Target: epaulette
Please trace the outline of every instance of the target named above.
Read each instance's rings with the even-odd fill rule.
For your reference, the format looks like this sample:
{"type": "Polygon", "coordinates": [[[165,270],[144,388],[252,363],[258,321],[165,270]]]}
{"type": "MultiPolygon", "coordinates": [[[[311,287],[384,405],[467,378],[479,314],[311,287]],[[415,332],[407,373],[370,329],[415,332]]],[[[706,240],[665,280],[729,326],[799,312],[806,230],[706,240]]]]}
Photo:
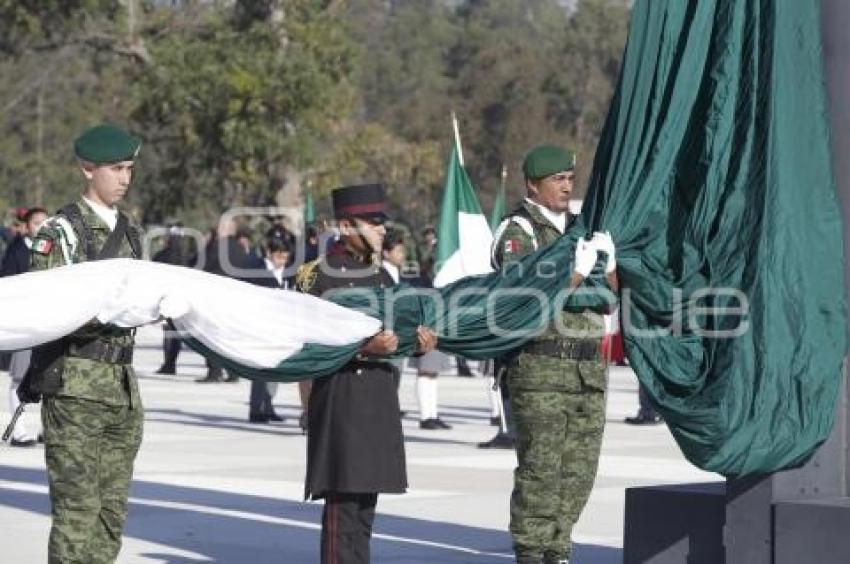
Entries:
{"type": "Polygon", "coordinates": [[[318,272],[319,259],[317,259],[304,264],[299,267],[295,277],[295,284],[297,289],[301,292],[308,293],[317,280],[318,272]]]}

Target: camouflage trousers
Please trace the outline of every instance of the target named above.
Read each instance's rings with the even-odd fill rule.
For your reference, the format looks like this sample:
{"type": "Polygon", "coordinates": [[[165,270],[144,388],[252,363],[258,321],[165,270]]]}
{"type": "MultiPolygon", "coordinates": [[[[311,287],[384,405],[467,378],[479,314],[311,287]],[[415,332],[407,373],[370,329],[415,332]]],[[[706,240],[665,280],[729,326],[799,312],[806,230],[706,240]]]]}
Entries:
{"type": "Polygon", "coordinates": [[[120,550],[123,525],[126,519],[128,494],[134,461],[142,440],[143,412],[141,406],[114,406],[95,401],[70,397],[46,398],[42,409],[46,459],[52,511],[52,521],[48,549],[48,563],[53,564],[87,563],[114,563],[120,550]]]}
{"type": "Polygon", "coordinates": [[[516,557],[561,559],[570,556],[572,529],[587,501],[595,478],[605,419],[605,365],[599,361],[581,361],[525,354],[520,354],[508,367],[507,378],[513,415],[515,420],[518,465],[514,474],[514,488],[512,493],[510,529],[516,557]]]}

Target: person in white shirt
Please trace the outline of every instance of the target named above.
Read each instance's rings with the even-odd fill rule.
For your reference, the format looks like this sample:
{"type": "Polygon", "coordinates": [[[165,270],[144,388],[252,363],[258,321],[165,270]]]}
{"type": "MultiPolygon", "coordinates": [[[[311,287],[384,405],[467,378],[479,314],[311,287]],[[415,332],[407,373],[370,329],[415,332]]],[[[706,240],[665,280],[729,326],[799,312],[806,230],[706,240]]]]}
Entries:
{"type": "MultiPolygon", "coordinates": [[[[267,271],[264,276],[257,281],[259,285],[284,290],[292,289],[292,280],[287,274],[286,269],[290,262],[291,248],[285,240],[271,237],[266,244],[266,252],[265,265],[267,271]]],[[[273,409],[273,398],[277,390],[277,384],[264,382],[252,379],[249,406],[249,422],[263,424],[273,421],[279,422],[285,420],[273,409]]]]}

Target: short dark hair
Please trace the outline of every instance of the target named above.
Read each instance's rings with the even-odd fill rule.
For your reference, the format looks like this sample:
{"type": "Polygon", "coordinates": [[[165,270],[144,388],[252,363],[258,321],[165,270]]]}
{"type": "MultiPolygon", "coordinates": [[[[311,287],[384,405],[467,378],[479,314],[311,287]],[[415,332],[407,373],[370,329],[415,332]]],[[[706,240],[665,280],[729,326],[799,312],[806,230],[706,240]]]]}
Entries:
{"type": "Polygon", "coordinates": [[[267,250],[269,254],[277,252],[284,252],[291,253],[292,248],[289,242],[284,239],[276,237],[272,237],[267,240],[267,250]]]}
{"type": "Polygon", "coordinates": [[[395,229],[391,229],[387,231],[382,244],[382,249],[385,251],[390,251],[398,245],[404,245],[404,234],[402,231],[395,229]]]}
{"type": "Polygon", "coordinates": [[[28,209],[24,215],[23,214],[22,221],[27,224],[32,218],[35,214],[42,213],[48,216],[46,209],[39,207],[33,207],[28,209]]]}

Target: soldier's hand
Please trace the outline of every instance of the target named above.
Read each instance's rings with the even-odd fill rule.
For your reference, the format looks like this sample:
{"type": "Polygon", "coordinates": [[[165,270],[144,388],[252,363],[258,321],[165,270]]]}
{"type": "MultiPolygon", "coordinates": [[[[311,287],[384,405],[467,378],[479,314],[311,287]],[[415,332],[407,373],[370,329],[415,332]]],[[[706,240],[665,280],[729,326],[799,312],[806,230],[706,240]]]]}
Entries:
{"type": "Polygon", "coordinates": [[[393,331],[383,330],[372,337],[360,348],[360,353],[371,356],[386,356],[391,354],[397,350],[398,346],[398,338],[393,331]]]}
{"type": "Polygon", "coordinates": [[[418,351],[424,354],[433,350],[436,346],[438,339],[437,334],[429,328],[420,325],[417,329],[417,333],[418,351]]]}
{"type": "Polygon", "coordinates": [[[597,258],[597,250],[592,243],[583,239],[579,239],[576,244],[574,268],[574,272],[585,278],[587,278],[595,265],[597,258]]]}

